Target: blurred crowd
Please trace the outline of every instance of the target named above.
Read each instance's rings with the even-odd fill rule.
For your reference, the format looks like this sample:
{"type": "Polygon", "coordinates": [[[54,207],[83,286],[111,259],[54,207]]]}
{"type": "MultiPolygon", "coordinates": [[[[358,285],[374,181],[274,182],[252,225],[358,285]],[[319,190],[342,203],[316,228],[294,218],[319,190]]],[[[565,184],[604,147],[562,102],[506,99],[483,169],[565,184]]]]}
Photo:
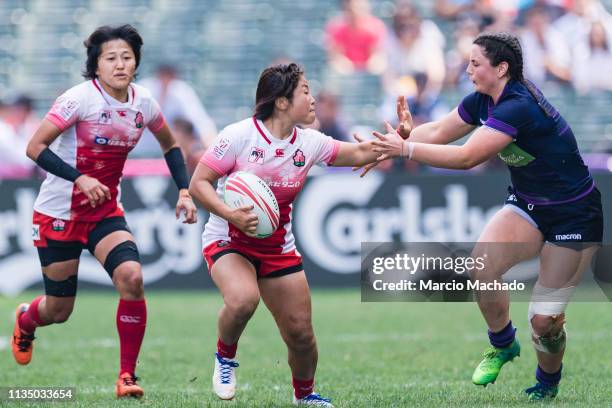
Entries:
{"type": "MultiPolygon", "coordinates": [[[[368,0],[341,0],[341,13],[329,21],[325,29],[328,63],[326,86],[332,90],[348,78],[366,74],[379,77],[384,92],[379,113],[381,121],[396,122],[396,98],[399,93],[406,96],[416,125],[436,119],[455,107],[445,105],[439,95],[447,89],[464,95],[474,90],[465,72],[474,38],[482,31],[506,31],[514,33],[520,38],[523,49],[525,77],[546,91],[557,88],[571,90],[580,95],[612,92],[612,17],[599,0],[437,0],[433,2],[434,14],[433,18],[425,18],[416,5],[410,0],[397,0],[388,25],[373,13],[368,0]]],[[[499,160],[491,160],[478,168],[504,167],[499,160]]],[[[414,163],[403,161],[394,164],[414,171],[417,167],[414,163]]],[[[381,167],[391,168],[395,165],[386,161],[381,167]]],[[[334,94],[325,91],[326,98],[334,98],[334,94]]],[[[345,133],[343,139],[350,140],[349,135],[345,133]]]]}
{"type": "Polygon", "coordinates": [[[342,12],[329,21],[325,29],[330,76],[334,79],[366,73],[380,77],[385,96],[381,109],[381,119],[393,122],[395,113],[395,99],[398,94],[406,95],[417,123],[431,120],[448,111],[448,107],[439,107],[439,96],[444,89],[452,89],[467,93],[472,91],[472,85],[465,73],[473,39],[482,31],[509,31],[518,35],[523,45],[525,77],[544,89],[553,86],[572,88],[579,94],[612,91],[612,52],[610,45],[612,38],[612,17],[599,0],[434,0],[435,19],[426,19],[411,0],[397,0],[389,26],[372,13],[368,0],[342,0],[342,12]]]}
{"type": "MultiPolygon", "coordinates": [[[[432,18],[425,18],[421,10],[411,0],[396,0],[392,14],[382,18],[374,14],[368,0],[339,0],[339,14],[330,19],[324,28],[324,44],[327,54],[327,65],[317,99],[317,122],[312,126],[339,140],[352,141],[350,134],[351,125],[342,112],[339,83],[365,75],[378,78],[383,96],[380,102],[379,120],[395,122],[395,99],[398,94],[406,95],[416,124],[436,119],[454,107],[445,106],[440,97],[445,90],[467,93],[473,90],[465,72],[473,39],[482,31],[509,31],[518,35],[523,46],[525,76],[541,88],[557,87],[574,90],[578,95],[612,92],[612,17],[600,0],[434,0],[432,18]]],[[[179,77],[176,67],[166,64],[159,66],[154,76],[140,80],[140,84],[151,90],[183,150],[189,169],[193,171],[202,153],[217,135],[217,128],[194,89],[179,77]]],[[[31,98],[26,95],[16,95],[0,103],[0,178],[30,177],[36,172],[34,164],[25,157],[25,145],[41,119],[34,114],[31,98]]],[[[158,145],[151,134],[147,132],[131,156],[137,158],[161,157],[158,145]]]]}

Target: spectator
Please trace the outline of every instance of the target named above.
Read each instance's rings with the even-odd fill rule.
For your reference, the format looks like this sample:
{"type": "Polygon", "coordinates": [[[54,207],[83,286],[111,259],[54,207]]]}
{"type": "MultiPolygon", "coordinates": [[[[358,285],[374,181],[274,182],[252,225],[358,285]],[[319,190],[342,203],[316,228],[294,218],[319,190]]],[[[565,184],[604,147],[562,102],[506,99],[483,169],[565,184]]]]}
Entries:
{"type": "Polygon", "coordinates": [[[561,33],[551,25],[547,9],[536,5],[526,13],[526,26],[521,36],[521,41],[523,49],[525,77],[532,81],[537,85],[541,86],[548,81],[566,84],[571,80],[571,56],[569,48],[561,33]]]}
{"type": "Polygon", "coordinates": [[[393,18],[393,32],[388,38],[387,54],[389,63],[383,75],[384,100],[382,109],[383,119],[389,121],[394,121],[396,116],[396,99],[398,94],[407,95],[415,123],[420,123],[431,120],[431,114],[436,104],[445,76],[445,68],[443,48],[438,36],[439,31],[433,22],[423,21],[415,8],[404,2],[399,5],[393,18]]]}
{"type": "MultiPolygon", "coordinates": [[[[192,123],[196,134],[204,147],[208,147],[216,137],[217,131],[216,126],[206,111],[194,89],[188,83],[177,78],[177,69],[173,66],[164,64],[159,66],[155,76],[143,79],[138,83],[150,90],[154,99],[158,101],[168,124],[173,124],[178,118],[185,119],[192,123]]],[[[146,130],[134,151],[135,156],[147,157],[152,156],[157,157],[159,152],[159,145],[150,132],[146,130]]]]}
{"type": "Polygon", "coordinates": [[[435,0],[434,5],[434,10],[437,16],[443,19],[448,20],[455,20],[461,17],[471,13],[474,11],[474,0],[435,0]]]}
{"type": "Polygon", "coordinates": [[[606,29],[608,36],[608,44],[612,39],[612,18],[599,0],[574,0],[572,10],[555,21],[554,26],[563,36],[567,44],[574,44],[578,41],[585,40],[589,37],[589,33],[591,29],[591,24],[596,21],[600,21],[606,29]]]}
{"type": "Polygon", "coordinates": [[[28,139],[19,137],[12,127],[0,117],[0,179],[27,178],[33,174],[35,166],[34,162],[27,158],[25,153],[28,139]]]}
{"type": "Polygon", "coordinates": [[[323,91],[317,95],[315,107],[316,113],[316,119],[311,127],[337,140],[341,141],[350,142],[354,141],[352,137],[349,134],[348,128],[340,117],[340,103],[338,98],[334,93],[323,91]]]}
{"type": "Polygon", "coordinates": [[[466,73],[466,69],[469,63],[473,40],[476,38],[480,31],[477,21],[470,19],[464,19],[459,21],[456,29],[453,34],[454,48],[449,51],[446,56],[447,66],[447,73],[445,83],[448,88],[458,88],[469,93],[473,89],[473,85],[466,73]]]}
{"type": "Polygon", "coordinates": [[[12,127],[17,137],[27,142],[39,126],[40,120],[33,110],[33,100],[28,96],[24,94],[21,94],[12,99],[7,102],[4,114],[4,119],[6,123],[12,127]]]}
{"type": "Polygon", "coordinates": [[[570,2],[563,0],[522,0],[520,3],[520,11],[514,23],[518,26],[525,26],[526,15],[529,10],[534,7],[540,7],[546,9],[552,22],[556,20],[571,10],[571,6],[570,2]]]}
{"type": "Polygon", "coordinates": [[[342,14],[328,22],[326,29],[326,41],[329,63],[332,69],[338,73],[347,75],[357,71],[365,71],[375,74],[380,74],[384,68],[385,62],[382,46],[386,30],[384,22],[371,14],[368,0],[342,0],[342,14]]]}
{"type": "Polygon", "coordinates": [[[612,67],[612,53],[610,49],[609,35],[606,31],[605,26],[600,22],[594,22],[591,26],[588,41],[583,41],[576,44],[573,61],[573,71],[574,85],[579,93],[586,93],[593,90],[597,90],[612,91],[612,76],[610,76],[610,70],[612,67]]]}
{"type": "Polygon", "coordinates": [[[188,120],[181,118],[177,118],[173,123],[173,134],[181,148],[189,173],[192,174],[196,167],[205,150],[203,143],[198,137],[195,131],[193,124],[188,120]]]}

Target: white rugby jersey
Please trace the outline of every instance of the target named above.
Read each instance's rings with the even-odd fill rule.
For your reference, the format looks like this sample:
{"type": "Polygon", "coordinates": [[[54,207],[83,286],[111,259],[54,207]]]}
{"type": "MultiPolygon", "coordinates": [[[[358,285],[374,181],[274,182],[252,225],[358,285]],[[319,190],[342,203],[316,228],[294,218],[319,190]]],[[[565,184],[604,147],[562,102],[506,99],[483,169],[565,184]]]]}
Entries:
{"type": "Polygon", "coordinates": [[[128,101],[124,103],[118,101],[105,92],[103,88],[97,80],[89,80],[70,89],[57,98],[46,118],[62,130],[62,134],[49,147],[63,160],[84,174],[97,179],[109,188],[112,198],[96,208],[91,207],[85,195],[71,182],[49,173],[43,183],[34,206],[35,211],[53,217],[67,220],[94,221],[100,220],[120,206],[120,181],[127,156],[137,143],[145,127],[156,133],[164,126],[165,121],[158,104],[151,96],[148,90],[136,84],[131,84],[128,90],[128,101]]]}
{"type": "Polygon", "coordinates": [[[209,147],[200,161],[220,175],[216,193],[223,199],[224,186],[228,175],[237,171],[245,171],[256,175],[266,182],[274,193],[279,204],[280,216],[279,228],[269,237],[262,239],[249,237],[222,218],[211,213],[202,236],[203,248],[218,240],[232,241],[255,248],[266,253],[286,253],[296,249],[291,226],[292,204],[297,194],[303,187],[308,171],[312,166],[323,162],[330,166],[335,160],[341,142],[312,129],[294,128],[292,136],[283,140],[277,139],[268,131],[260,120],[250,118],[227,126],[218,136],[214,144],[209,147]]]}

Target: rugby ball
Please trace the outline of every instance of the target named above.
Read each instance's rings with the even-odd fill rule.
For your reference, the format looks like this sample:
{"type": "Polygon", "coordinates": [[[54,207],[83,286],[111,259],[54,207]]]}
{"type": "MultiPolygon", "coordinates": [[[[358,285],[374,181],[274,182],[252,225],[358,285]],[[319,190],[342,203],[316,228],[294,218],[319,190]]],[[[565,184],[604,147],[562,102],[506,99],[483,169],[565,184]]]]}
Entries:
{"type": "Polygon", "coordinates": [[[226,204],[232,208],[236,208],[247,205],[253,205],[253,212],[258,216],[258,223],[255,235],[256,238],[265,238],[271,236],[278,227],[280,219],[279,208],[275,195],[266,183],[256,175],[242,171],[238,171],[229,175],[225,183],[224,194],[224,200],[226,204]]]}

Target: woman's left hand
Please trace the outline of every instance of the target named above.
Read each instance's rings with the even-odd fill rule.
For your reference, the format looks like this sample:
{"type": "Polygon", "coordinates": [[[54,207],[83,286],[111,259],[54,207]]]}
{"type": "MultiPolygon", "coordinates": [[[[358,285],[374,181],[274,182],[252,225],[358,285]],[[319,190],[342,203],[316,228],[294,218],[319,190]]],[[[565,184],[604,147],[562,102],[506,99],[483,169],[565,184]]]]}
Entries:
{"type": "Polygon", "coordinates": [[[377,160],[381,161],[390,158],[405,156],[405,148],[406,150],[405,141],[389,123],[385,122],[385,126],[388,133],[384,135],[374,130],[373,135],[378,139],[371,142],[375,146],[372,151],[377,152],[382,154],[377,160]]]}
{"type": "Polygon", "coordinates": [[[184,213],[184,218],[183,223],[188,224],[192,224],[197,222],[197,209],[190,195],[188,194],[180,194],[176,206],[176,218],[179,219],[181,213],[184,213]]]}

